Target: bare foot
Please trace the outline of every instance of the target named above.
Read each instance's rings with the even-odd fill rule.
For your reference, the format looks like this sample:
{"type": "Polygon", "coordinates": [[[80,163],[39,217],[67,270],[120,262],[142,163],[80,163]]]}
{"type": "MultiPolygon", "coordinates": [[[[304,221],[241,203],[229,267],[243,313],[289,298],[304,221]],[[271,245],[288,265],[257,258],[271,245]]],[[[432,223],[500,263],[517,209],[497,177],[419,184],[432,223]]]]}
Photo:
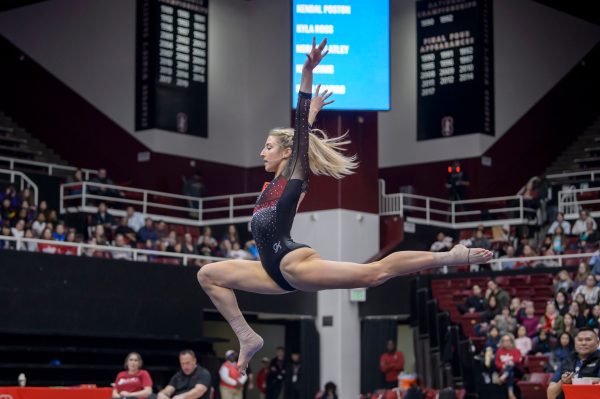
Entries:
{"type": "Polygon", "coordinates": [[[249,363],[252,358],[263,346],[264,342],[261,336],[255,333],[250,336],[246,336],[244,340],[240,340],[240,352],[237,364],[238,370],[244,375],[249,363]]]}
{"type": "Polygon", "coordinates": [[[443,253],[436,253],[438,262],[442,265],[453,266],[451,265],[479,264],[486,263],[493,258],[493,252],[480,248],[468,248],[461,244],[458,244],[453,247],[451,251],[443,253]]]}

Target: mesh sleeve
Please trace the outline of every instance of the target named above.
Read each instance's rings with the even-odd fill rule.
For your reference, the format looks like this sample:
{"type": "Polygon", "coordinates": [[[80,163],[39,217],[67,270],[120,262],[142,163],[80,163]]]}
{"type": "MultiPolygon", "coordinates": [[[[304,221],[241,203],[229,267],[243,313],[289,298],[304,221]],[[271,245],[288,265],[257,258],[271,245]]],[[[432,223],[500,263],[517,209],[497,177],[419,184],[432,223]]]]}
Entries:
{"type": "Polygon", "coordinates": [[[309,157],[308,155],[310,127],[308,121],[311,98],[311,93],[299,92],[298,99],[295,124],[294,139],[291,159],[283,175],[287,179],[298,179],[303,181],[302,192],[306,191],[308,186],[309,166],[309,157]]]}

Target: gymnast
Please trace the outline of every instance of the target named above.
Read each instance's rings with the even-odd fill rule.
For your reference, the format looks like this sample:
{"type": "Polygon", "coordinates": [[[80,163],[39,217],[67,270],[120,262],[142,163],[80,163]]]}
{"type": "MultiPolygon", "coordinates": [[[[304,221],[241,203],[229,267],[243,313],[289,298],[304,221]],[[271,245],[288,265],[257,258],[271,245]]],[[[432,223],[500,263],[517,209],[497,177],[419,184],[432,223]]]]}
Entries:
{"type": "Polygon", "coordinates": [[[458,244],[450,252],[434,253],[422,251],[401,251],[393,253],[378,261],[366,264],[323,260],[316,251],[306,245],[294,242],[289,235],[297,209],[307,190],[309,171],[318,175],[326,175],[339,179],[353,172],[358,165],[354,156],[346,156],[340,152],[347,143],[345,135],[335,138],[328,138],[323,131],[310,128],[320,108],[332,102],[327,100],[331,94],[326,91],[320,93],[318,88],[312,101],[313,70],[327,54],[325,38],[317,47],[314,37],[312,47],[303,66],[296,114],[295,129],[272,129],[260,154],[266,171],[275,173],[274,179],[265,187],[259,196],[251,219],[251,229],[260,254],[260,261],[238,260],[228,260],[205,265],[198,272],[198,281],[215,306],[230,325],[239,340],[240,348],[237,366],[241,372],[245,371],[253,355],[263,347],[263,340],[248,324],[241,313],[233,289],[264,294],[284,294],[296,290],[308,292],[330,289],[344,289],[362,287],[375,287],[394,277],[444,265],[475,264],[485,263],[491,259],[492,252],[482,249],[470,249],[458,244]]]}

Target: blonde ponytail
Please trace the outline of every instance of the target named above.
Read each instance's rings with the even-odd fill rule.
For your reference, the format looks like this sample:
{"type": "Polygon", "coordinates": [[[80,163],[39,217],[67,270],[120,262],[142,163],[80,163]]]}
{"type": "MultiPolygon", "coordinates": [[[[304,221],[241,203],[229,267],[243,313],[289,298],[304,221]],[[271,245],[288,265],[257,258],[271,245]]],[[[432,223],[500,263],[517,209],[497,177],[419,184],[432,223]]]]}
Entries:
{"type": "MultiPolygon", "coordinates": [[[[311,172],[316,175],[325,175],[340,179],[347,175],[353,174],[358,165],[357,159],[356,155],[348,156],[342,154],[341,151],[345,151],[344,146],[350,143],[350,140],[345,140],[348,136],[348,132],[341,136],[332,138],[328,137],[325,132],[319,129],[311,129],[309,136],[309,164],[311,172]]],[[[277,128],[270,131],[269,135],[276,137],[281,148],[292,148],[293,144],[294,130],[290,128],[277,128]]]]}

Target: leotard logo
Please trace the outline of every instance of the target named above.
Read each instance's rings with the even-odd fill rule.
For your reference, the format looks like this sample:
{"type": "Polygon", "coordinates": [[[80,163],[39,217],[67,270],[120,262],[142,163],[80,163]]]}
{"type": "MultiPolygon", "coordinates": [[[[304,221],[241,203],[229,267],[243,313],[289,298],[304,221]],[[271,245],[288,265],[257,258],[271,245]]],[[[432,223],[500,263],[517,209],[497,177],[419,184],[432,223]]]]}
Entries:
{"type": "Polygon", "coordinates": [[[282,247],[281,243],[279,241],[274,244],[273,245],[273,249],[276,254],[282,247]]]}

